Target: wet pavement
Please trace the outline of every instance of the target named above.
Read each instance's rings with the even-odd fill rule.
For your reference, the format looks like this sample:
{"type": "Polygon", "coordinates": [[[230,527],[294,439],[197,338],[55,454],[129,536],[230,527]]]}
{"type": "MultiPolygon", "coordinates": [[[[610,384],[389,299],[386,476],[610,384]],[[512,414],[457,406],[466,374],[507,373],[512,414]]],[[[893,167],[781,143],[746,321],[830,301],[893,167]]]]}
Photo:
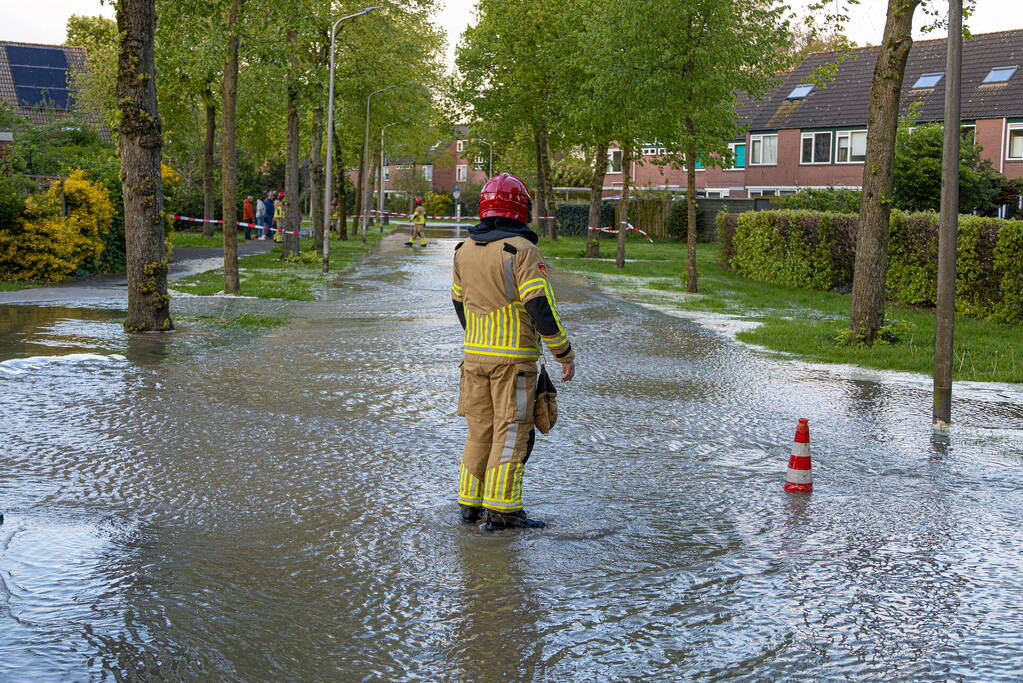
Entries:
{"type": "MultiPolygon", "coordinates": [[[[555,273],[561,313],[579,355],[578,378],[560,393],[562,421],[537,447],[525,475],[526,508],[549,523],[547,530],[487,534],[455,522],[454,488],[464,426],[455,415],[460,333],[448,299],[452,239],[409,250],[393,234],[358,268],[325,288],[322,302],[291,305],[292,321],[268,332],[232,331],[183,322],[173,335],[127,335],[120,330],[120,291],[63,293],[40,305],[0,306],[0,569],[0,680],[456,680],[460,681],[809,679],[1018,680],[1023,669],[1023,524],[1023,390],[1017,386],[960,386],[953,432],[941,440],[930,434],[930,384],[924,377],[892,374],[871,379],[844,370],[771,359],[691,322],[605,296],[574,276],[555,273]],[[816,491],[803,497],[781,491],[789,447],[798,417],[810,418],[816,491]]],[[[281,302],[176,298],[178,313],[262,310],[281,302]]]]}

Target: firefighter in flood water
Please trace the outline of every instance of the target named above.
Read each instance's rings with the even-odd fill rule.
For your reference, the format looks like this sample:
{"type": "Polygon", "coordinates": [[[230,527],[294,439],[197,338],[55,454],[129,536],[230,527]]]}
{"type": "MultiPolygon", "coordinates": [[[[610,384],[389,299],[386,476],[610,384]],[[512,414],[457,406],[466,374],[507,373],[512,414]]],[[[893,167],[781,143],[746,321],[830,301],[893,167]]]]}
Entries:
{"type": "Polygon", "coordinates": [[[469,229],[469,238],[456,246],[453,271],[452,296],[457,316],[464,329],[464,348],[458,414],[466,417],[468,433],[460,468],[458,495],[461,519],[469,524],[482,520],[485,530],[544,527],[544,522],[528,518],[522,507],[522,475],[535,441],[533,411],[541,338],[562,368],[562,381],[572,380],[575,371],[573,350],[555,308],[555,300],[536,234],[526,226],[532,204],[526,186],[520,179],[505,172],[487,182],[480,195],[480,224],[469,229]]]}
{"type": "Polygon", "coordinates": [[[415,208],[412,215],[412,221],[413,225],[411,235],[406,245],[412,247],[418,234],[421,241],[420,246],[425,247],[427,243],[425,235],[425,230],[426,216],[422,198],[415,197],[415,208]]]}

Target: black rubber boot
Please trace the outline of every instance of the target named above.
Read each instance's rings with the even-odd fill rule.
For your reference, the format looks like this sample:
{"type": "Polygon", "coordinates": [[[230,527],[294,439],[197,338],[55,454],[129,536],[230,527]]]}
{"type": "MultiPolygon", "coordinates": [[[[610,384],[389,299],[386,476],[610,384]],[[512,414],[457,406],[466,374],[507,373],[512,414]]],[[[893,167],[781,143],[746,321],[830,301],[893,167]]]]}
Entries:
{"type": "Polygon", "coordinates": [[[482,510],[481,508],[480,508],[459,504],[460,515],[462,523],[475,523],[479,520],[482,510]]]}
{"type": "Polygon", "coordinates": [[[484,517],[483,529],[487,531],[498,531],[506,529],[523,528],[543,528],[547,525],[543,521],[529,518],[523,510],[519,510],[511,513],[500,513],[490,510],[485,510],[484,517]]]}

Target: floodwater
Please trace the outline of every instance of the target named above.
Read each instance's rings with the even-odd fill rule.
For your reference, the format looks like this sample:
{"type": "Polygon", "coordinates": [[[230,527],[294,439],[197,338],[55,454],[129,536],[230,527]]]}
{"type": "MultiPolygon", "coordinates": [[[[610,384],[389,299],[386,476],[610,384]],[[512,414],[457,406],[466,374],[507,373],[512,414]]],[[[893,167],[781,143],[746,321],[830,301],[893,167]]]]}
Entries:
{"type": "MultiPolygon", "coordinates": [[[[257,334],[183,322],[175,334],[128,336],[120,330],[120,290],[46,290],[36,305],[0,306],[0,589],[0,680],[362,680],[541,681],[783,679],[1018,680],[1023,672],[1023,391],[1013,386],[964,386],[956,403],[956,426],[946,439],[931,438],[929,382],[898,374],[871,379],[825,368],[771,359],[700,326],[603,295],[572,275],[555,274],[562,314],[579,355],[577,379],[560,392],[562,423],[538,445],[526,472],[526,509],[549,522],[548,529],[489,534],[456,522],[455,486],[464,425],[455,415],[460,332],[449,303],[450,238],[409,250],[395,234],[362,266],[327,288],[321,302],[293,306],[289,324],[257,334]],[[816,485],[812,495],[785,495],[781,485],[798,417],[810,418],[816,485]]],[[[174,302],[179,313],[268,309],[281,303],[186,298],[174,302]]]]}

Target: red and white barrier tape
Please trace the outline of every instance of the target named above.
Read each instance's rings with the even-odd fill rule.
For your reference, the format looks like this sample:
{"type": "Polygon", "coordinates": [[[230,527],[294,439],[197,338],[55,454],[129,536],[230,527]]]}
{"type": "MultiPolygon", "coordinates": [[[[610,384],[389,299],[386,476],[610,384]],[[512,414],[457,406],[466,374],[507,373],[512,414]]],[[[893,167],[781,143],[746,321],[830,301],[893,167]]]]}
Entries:
{"type": "MultiPolygon", "coordinates": [[[[238,221],[236,225],[243,228],[248,227],[286,234],[299,235],[299,232],[289,231],[273,227],[261,226],[257,224],[238,221]]],[[[204,223],[223,224],[223,221],[218,219],[203,219],[178,215],[173,215],[172,219],[193,222],[204,223]]]]}
{"type": "MultiPolygon", "coordinates": [[[[611,228],[610,226],[606,227],[598,227],[588,226],[587,230],[591,230],[613,234],[618,234],[619,230],[611,228]]],[[[627,231],[634,231],[644,236],[649,242],[653,243],[653,241],[646,232],[633,226],[629,223],[623,222],[623,224],[627,225],[627,231]]]]}

